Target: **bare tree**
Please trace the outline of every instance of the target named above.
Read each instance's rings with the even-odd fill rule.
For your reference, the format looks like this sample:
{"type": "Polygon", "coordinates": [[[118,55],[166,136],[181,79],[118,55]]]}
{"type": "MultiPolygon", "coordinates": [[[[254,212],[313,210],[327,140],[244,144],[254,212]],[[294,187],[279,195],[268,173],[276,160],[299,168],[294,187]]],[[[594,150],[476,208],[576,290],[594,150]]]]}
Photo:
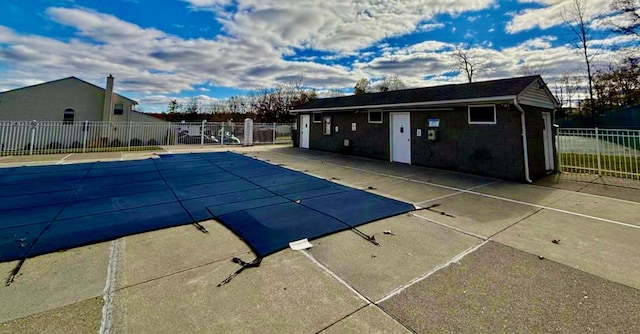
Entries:
{"type": "Polygon", "coordinates": [[[469,83],[471,83],[478,73],[485,72],[489,69],[488,63],[490,59],[486,56],[482,56],[472,49],[463,45],[458,45],[453,53],[454,61],[453,70],[458,71],[466,76],[469,83]]]}
{"type": "Polygon", "coordinates": [[[616,31],[628,35],[635,35],[636,37],[640,37],[640,0],[613,0],[610,8],[620,15],[621,19],[610,21],[616,31]]]}
{"type": "Polygon", "coordinates": [[[254,91],[250,107],[252,112],[256,115],[257,120],[261,122],[290,122],[296,118],[290,114],[290,110],[298,106],[313,100],[317,99],[317,93],[313,90],[305,89],[302,83],[301,79],[278,84],[275,88],[266,88],[254,91]]]}
{"type": "Polygon", "coordinates": [[[547,73],[547,69],[544,63],[533,64],[528,62],[525,59],[520,65],[521,67],[520,71],[524,76],[528,76],[539,75],[541,76],[547,73]]]}
{"type": "Polygon", "coordinates": [[[404,89],[406,88],[406,85],[397,75],[393,74],[391,75],[385,75],[382,80],[375,85],[375,90],[382,92],[392,91],[404,89]]]}
{"type": "Polygon", "coordinates": [[[595,126],[596,116],[595,104],[593,90],[593,77],[591,64],[594,56],[589,48],[589,44],[591,40],[591,33],[586,12],[586,0],[573,0],[570,5],[564,8],[562,15],[563,20],[565,24],[572,32],[575,38],[575,42],[579,47],[584,58],[586,67],[587,75],[589,98],[589,105],[591,110],[593,127],[595,126]]]}
{"type": "Polygon", "coordinates": [[[226,100],[226,107],[229,113],[245,113],[250,111],[250,107],[253,102],[253,96],[233,96],[226,100]]]}
{"type": "Polygon", "coordinates": [[[554,94],[560,105],[558,117],[563,117],[571,113],[573,109],[575,96],[580,89],[580,78],[569,71],[563,73],[555,82],[553,88],[554,94]]]}
{"type": "Polygon", "coordinates": [[[170,101],[168,105],[168,112],[171,113],[177,113],[182,111],[183,107],[176,99],[174,99],[170,101]]]}
{"type": "Polygon", "coordinates": [[[368,93],[371,91],[371,83],[369,79],[365,78],[360,78],[362,79],[358,80],[354,87],[354,94],[357,95],[368,93]]]}
{"type": "Polygon", "coordinates": [[[564,108],[566,100],[566,92],[565,88],[560,82],[556,82],[553,87],[554,93],[554,95],[556,99],[559,103],[559,107],[556,113],[556,117],[562,118],[566,116],[568,111],[564,108]]]}
{"type": "Polygon", "coordinates": [[[184,109],[185,113],[192,113],[194,114],[200,112],[203,108],[202,104],[199,97],[191,97],[187,103],[184,109]]]}
{"type": "Polygon", "coordinates": [[[326,97],[329,98],[345,96],[346,94],[339,90],[334,88],[335,89],[330,89],[323,94],[325,98],[326,97]]]}
{"type": "Polygon", "coordinates": [[[219,104],[220,106],[220,101],[209,101],[211,102],[204,103],[201,105],[199,111],[202,113],[211,114],[215,113],[218,109],[219,104]]]}
{"type": "Polygon", "coordinates": [[[581,79],[570,72],[563,73],[562,81],[565,87],[565,90],[567,101],[569,108],[572,108],[574,101],[575,96],[580,90],[581,79]]]}

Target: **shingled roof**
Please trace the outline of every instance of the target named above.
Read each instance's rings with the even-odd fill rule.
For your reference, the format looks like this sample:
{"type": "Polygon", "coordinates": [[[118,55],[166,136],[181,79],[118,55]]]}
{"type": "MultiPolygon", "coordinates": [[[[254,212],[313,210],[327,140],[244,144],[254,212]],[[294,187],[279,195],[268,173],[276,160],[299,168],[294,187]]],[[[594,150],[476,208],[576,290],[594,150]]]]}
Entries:
{"type": "Polygon", "coordinates": [[[373,93],[330,98],[317,99],[295,108],[292,112],[329,109],[346,109],[350,107],[359,107],[432,102],[460,101],[493,97],[500,98],[516,96],[537,80],[543,81],[539,75],[461,84],[452,84],[439,86],[373,93]]]}

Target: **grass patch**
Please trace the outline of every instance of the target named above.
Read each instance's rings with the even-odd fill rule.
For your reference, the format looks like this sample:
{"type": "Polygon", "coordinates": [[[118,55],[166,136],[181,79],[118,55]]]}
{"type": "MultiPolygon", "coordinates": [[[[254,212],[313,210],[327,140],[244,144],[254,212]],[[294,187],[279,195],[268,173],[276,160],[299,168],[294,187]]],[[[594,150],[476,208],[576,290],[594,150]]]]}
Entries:
{"type": "MultiPolygon", "coordinates": [[[[601,155],[600,159],[600,163],[602,175],[621,177],[627,177],[634,173],[636,178],[640,178],[640,157],[628,157],[616,155],[601,155]]],[[[598,173],[598,158],[596,154],[580,153],[560,153],[559,156],[562,167],[562,171],[581,173],[587,172],[598,173]]]]}

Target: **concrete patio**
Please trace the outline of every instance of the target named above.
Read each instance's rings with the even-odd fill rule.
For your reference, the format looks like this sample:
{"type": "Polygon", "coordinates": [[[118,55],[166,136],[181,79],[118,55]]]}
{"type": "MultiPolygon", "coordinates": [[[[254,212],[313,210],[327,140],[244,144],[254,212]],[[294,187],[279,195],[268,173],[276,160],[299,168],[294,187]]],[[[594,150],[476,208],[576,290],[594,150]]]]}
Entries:
{"type": "MultiPolygon", "coordinates": [[[[190,225],[141,234],[28,259],[12,286],[0,286],[0,333],[290,333],[557,332],[561,333],[592,332],[640,333],[640,207],[640,182],[578,174],[553,175],[529,185],[470,175],[280,146],[228,147],[223,148],[339,183],[419,205],[422,209],[362,226],[359,230],[376,238],[379,248],[349,230],[311,241],[314,247],[306,251],[284,250],[265,258],[260,267],[247,269],[223,287],[216,286],[240,266],[230,261],[234,256],[250,262],[255,256],[244,242],[216,221],[203,222],[207,234],[190,225]]],[[[167,151],[4,157],[0,162],[2,166],[76,163],[90,161],[145,159],[167,151]]],[[[17,262],[0,263],[1,278],[6,281],[17,262]]],[[[172,149],[172,154],[202,150],[186,147],[172,149]]]]}

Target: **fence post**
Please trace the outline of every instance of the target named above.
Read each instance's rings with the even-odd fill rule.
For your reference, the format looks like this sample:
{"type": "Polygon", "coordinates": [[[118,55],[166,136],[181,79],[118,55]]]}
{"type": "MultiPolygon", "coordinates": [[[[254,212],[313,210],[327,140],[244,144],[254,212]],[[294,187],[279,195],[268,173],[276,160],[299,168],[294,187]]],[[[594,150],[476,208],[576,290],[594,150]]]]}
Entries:
{"type": "Polygon", "coordinates": [[[563,165],[562,152],[563,146],[562,133],[562,129],[558,129],[556,133],[556,146],[557,144],[556,152],[558,164],[558,168],[561,173],[563,170],[563,165]]]}
{"type": "Polygon", "coordinates": [[[170,127],[174,134],[173,138],[173,145],[177,146],[178,144],[178,138],[180,134],[180,129],[182,128],[175,128],[179,125],[173,124],[175,123],[170,123],[170,127]]]}
{"type": "Polygon", "coordinates": [[[37,122],[38,121],[34,120],[31,123],[31,132],[30,147],[30,151],[29,155],[33,155],[34,145],[37,122]]]}
{"type": "Polygon", "coordinates": [[[602,175],[601,158],[600,150],[599,135],[598,127],[595,127],[595,135],[596,143],[597,157],[598,171],[598,175],[601,176],[602,175]]]}
{"type": "Polygon", "coordinates": [[[132,131],[132,127],[133,123],[131,120],[129,123],[128,136],[127,143],[128,151],[130,151],[131,147],[131,143],[132,137],[131,139],[132,131]]]}
{"type": "Polygon", "coordinates": [[[205,123],[207,122],[206,120],[202,120],[201,129],[200,128],[201,136],[201,147],[205,146],[204,145],[204,139],[205,123]]]}
{"type": "Polygon", "coordinates": [[[89,129],[88,124],[88,120],[85,120],[84,124],[83,133],[83,148],[82,153],[86,153],[87,136],[89,129]]]}
{"type": "Polygon", "coordinates": [[[250,118],[246,118],[244,122],[244,136],[243,145],[246,146],[252,146],[253,144],[253,120],[250,118]]]}
{"type": "Polygon", "coordinates": [[[274,122],[272,127],[273,131],[272,144],[275,144],[276,140],[276,123],[274,122]]]}
{"type": "Polygon", "coordinates": [[[224,146],[224,122],[221,122],[220,125],[220,142],[221,146],[224,146]]]}

